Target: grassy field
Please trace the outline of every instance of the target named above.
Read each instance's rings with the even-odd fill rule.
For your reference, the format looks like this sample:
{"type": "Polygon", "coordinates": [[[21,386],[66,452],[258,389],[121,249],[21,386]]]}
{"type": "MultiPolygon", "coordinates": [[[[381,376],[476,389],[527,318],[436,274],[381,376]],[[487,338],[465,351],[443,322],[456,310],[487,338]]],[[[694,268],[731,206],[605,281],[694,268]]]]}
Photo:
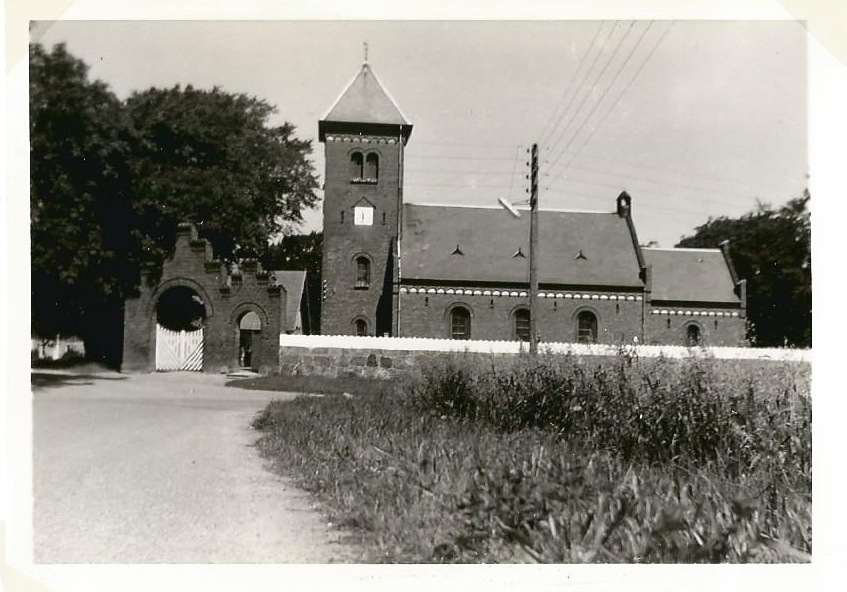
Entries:
{"type": "MultiPolygon", "coordinates": [[[[342,386],[353,397],[335,394],[271,403],[253,422],[263,433],[258,445],[279,470],[290,475],[321,500],[330,520],[354,533],[370,562],[803,562],[811,559],[811,441],[810,366],[802,363],[617,358],[517,357],[494,365],[460,355],[443,357],[423,370],[420,377],[400,383],[351,382],[342,386]]],[[[292,391],[290,377],[272,377],[252,382],[254,388],[283,384],[292,391]]],[[[338,392],[309,378],[304,390],[338,392]]]]}

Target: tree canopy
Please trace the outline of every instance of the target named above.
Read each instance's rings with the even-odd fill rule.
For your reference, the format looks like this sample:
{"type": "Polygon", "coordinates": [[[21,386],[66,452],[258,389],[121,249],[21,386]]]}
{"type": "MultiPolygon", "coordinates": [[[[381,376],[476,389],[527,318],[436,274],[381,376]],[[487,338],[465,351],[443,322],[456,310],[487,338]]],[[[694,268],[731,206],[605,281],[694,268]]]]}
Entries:
{"type": "Polygon", "coordinates": [[[140,265],[152,263],[156,269],[173,251],[177,225],[184,220],[196,223],[201,237],[211,241],[216,257],[226,261],[264,253],[271,239],[301,223],[303,211],[317,203],[317,179],[310,159],[311,142],[298,139],[292,124],[270,125],[275,108],[265,101],[243,94],[230,94],[220,89],[200,90],[190,86],[138,91],[122,103],[103,82],[89,80],[87,65],[58,44],[49,51],[38,45],[30,45],[30,73],[32,329],[38,335],[77,334],[84,338],[88,354],[102,342],[104,325],[120,330],[120,305],[138,287],[140,265]],[[107,324],[102,316],[106,310],[112,315],[107,324]]]}
{"type": "Polygon", "coordinates": [[[811,227],[808,207],[810,196],[807,190],[803,196],[793,199],[777,210],[766,204],[759,204],[756,210],[737,218],[722,217],[711,219],[697,228],[695,234],[680,241],[677,247],[717,247],[723,240],[729,240],[731,259],[740,278],[747,280],[748,339],[755,345],[810,347],[812,342],[811,227]]]}
{"type": "Polygon", "coordinates": [[[88,81],[87,67],[59,45],[49,53],[36,44],[30,47],[30,191],[32,294],[32,329],[39,335],[52,335],[59,333],[85,335],[84,323],[88,314],[101,309],[106,301],[120,297],[130,289],[137,271],[138,256],[133,234],[131,177],[128,165],[133,138],[131,123],[118,100],[103,83],[88,81]]]}
{"type": "Polygon", "coordinates": [[[308,156],[311,152],[311,142],[295,139],[293,125],[268,126],[268,119],[276,110],[265,101],[242,94],[228,94],[217,88],[207,91],[188,86],[162,90],[153,88],[133,95],[126,101],[126,108],[141,141],[133,155],[134,189],[147,252],[159,262],[171,252],[174,230],[179,221],[188,220],[196,224],[201,237],[211,241],[216,257],[227,260],[246,254],[255,256],[264,251],[271,237],[302,221],[302,210],[316,204],[317,179],[308,156]]]}

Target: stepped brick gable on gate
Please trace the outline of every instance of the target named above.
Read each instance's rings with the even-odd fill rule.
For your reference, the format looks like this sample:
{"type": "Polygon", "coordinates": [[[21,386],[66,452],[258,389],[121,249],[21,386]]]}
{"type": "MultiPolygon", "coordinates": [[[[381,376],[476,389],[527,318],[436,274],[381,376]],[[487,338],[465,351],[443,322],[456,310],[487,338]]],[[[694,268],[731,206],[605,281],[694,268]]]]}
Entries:
{"type": "MultiPolygon", "coordinates": [[[[211,246],[206,240],[198,239],[197,229],[191,224],[181,224],[178,230],[173,258],[164,263],[159,280],[150,284],[151,270],[142,274],[140,295],[125,302],[123,371],[153,371],[157,369],[157,348],[163,347],[162,338],[179,339],[178,334],[193,335],[195,342],[202,331],[200,366],[184,369],[200,369],[205,372],[220,372],[245,367],[264,372],[277,370],[279,336],[295,323],[287,319],[287,301],[291,294],[273,274],[266,271],[254,260],[242,261],[237,272],[231,272],[219,261],[212,258],[211,246]]],[[[194,349],[185,352],[186,364],[192,364],[198,353],[190,339],[185,339],[194,349]]],[[[284,276],[302,286],[302,272],[294,272],[284,276]]],[[[178,351],[169,357],[169,367],[160,369],[172,369],[178,351]]],[[[300,297],[298,293],[293,295],[299,304],[300,297]]],[[[158,359],[163,359],[160,349],[158,359]]]]}

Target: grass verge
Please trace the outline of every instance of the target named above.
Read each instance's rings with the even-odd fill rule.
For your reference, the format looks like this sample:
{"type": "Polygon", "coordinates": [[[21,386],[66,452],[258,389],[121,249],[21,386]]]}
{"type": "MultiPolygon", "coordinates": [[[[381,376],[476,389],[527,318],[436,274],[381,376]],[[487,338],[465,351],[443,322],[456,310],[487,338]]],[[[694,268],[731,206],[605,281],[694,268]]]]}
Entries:
{"type": "Polygon", "coordinates": [[[811,557],[811,418],[808,364],[726,362],[711,360],[640,360],[627,357],[592,362],[569,357],[522,359],[496,367],[460,356],[448,356],[425,369],[421,379],[366,394],[359,388],[355,397],[332,396],[271,403],[253,422],[263,432],[258,446],[276,465],[321,499],[331,520],[354,533],[371,562],[804,562],[811,557]]]}

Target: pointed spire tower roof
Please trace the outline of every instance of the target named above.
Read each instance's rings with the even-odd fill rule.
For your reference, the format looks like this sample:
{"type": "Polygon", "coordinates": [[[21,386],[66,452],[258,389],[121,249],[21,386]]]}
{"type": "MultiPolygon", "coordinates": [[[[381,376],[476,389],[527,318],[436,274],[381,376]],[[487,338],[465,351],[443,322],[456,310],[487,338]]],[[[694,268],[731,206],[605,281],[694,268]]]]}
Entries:
{"type": "Polygon", "coordinates": [[[413,128],[385,88],[381,84],[366,61],[358,73],[342,92],[340,96],[319,123],[319,140],[324,141],[326,133],[338,132],[343,133],[360,132],[364,129],[376,133],[399,133],[407,140],[413,128]]]}

